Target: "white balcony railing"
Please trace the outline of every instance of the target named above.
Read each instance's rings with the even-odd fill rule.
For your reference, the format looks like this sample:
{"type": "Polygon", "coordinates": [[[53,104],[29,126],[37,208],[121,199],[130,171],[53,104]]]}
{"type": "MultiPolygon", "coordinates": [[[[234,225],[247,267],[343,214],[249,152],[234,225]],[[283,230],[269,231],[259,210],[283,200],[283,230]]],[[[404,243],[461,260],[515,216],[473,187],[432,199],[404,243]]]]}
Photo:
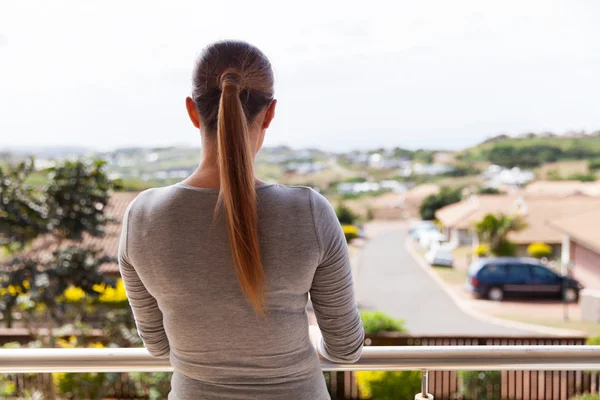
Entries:
{"type": "MultiPolygon", "coordinates": [[[[329,371],[385,370],[423,370],[422,394],[417,395],[416,399],[433,399],[427,392],[427,370],[539,370],[547,371],[556,370],[600,370],[600,346],[413,346],[374,346],[365,348],[359,361],[354,364],[336,364],[322,359],[322,370],[329,371]]],[[[106,348],[102,349],[0,349],[0,373],[94,372],[149,372],[168,371],[172,369],[168,361],[152,358],[144,348],[106,348]]]]}

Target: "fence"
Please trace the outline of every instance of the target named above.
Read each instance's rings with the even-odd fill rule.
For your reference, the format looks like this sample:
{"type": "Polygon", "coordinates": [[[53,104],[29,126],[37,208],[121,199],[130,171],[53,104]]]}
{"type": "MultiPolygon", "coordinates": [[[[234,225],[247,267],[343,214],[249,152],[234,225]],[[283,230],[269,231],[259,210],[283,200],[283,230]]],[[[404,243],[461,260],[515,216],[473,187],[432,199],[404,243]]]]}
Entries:
{"type": "MultiPolygon", "coordinates": [[[[485,374],[484,380],[472,373],[468,374],[455,371],[447,371],[431,370],[429,374],[430,393],[438,400],[468,399],[477,400],[507,399],[522,400],[566,400],[576,395],[587,393],[600,393],[600,373],[587,371],[500,371],[496,374],[485,374]]],[[[586,344],[586,338],[582,337],[567,338],[545,337],[469,337],[444,337],[428,336],[418,337],[395,334],[368,335],[365,344],[369,346],[538,346],[542,345],[563,346],[567,345],[574,346],[586,344]]],[[[333,399],[344,399],[361,400],[356,377],[351,371],[331,373],[326,381],[333,399]]]]}
{"type": "MultiPolygon", "coordinates": [[[[393,371],[430,370],[429,390],[437,400],[463,398],[482,399],[566,399],[575,394],[586,392],[598,392],[600,378],[596,372],[582,372],[588,370],[600,370],[600,346],[582,346],[584,339],[528,338],[445,338],[380,335],[367,338],[367,346],[358,364],[344,365],[322,362],[323,369],[330,372],[327,380],[333,399],[359,399],[357,383],[353,371],[366,370],[393,371]],[[460,370],[479,371],[498,371],[499,380],[490,387],[465,392],[465,375],[455,372],[460,370]]],[[[167,361],[152,359],[144,349],[19,349],[15,350],[0,350],[0,373],[9,373],[23,387],[31,383],[27,379],[36,379],[38,384],[48,383],[49,372],[89,372],[168,371],[170,367],[167,361]],[[44,373],[33,378],[29,373],[44,373]]],[[[123,374],[109,374],[114,380],[111,386],[114,392],[107,392],[104,397],[121,398],[147,398],[148,375],[136,374],[143,378],[136,381],[133,375],[123,374]],[[123,392],[123,388],[134,388],[136,392],[123,392]],[[115,391],[121,384],[121,392],[115,391]]],[[[467,377],[477,377],[477,373],[470,373],[467,377]]]]}

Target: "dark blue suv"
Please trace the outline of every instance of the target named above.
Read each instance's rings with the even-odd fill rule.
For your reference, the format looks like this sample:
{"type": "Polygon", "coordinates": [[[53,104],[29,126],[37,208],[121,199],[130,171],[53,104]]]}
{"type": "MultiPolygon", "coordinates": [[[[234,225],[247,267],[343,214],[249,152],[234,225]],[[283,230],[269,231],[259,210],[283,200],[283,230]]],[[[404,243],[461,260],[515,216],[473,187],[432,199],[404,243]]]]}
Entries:
{"type": "Polygon", "coordinates": [[[580,291],[584,287],[577,281],[568,277],[563,277],[545,266],[535,259],[499,257],[500,258],[484,258],[474,261],[469,268],[466,289],[480,298],[486,298],[496,301],[502,301],[506,296],[557,298],[562,298],[570,303],[578,301],[580,291]]]}

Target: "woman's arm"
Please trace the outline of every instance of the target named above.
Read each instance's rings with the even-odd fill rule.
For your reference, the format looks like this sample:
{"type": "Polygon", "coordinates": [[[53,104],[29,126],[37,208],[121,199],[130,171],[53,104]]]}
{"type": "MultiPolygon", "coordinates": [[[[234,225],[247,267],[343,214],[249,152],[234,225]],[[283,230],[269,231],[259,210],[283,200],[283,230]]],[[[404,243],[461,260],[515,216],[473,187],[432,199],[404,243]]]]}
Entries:
{"type": "Polygon", "coordinates": [[[359,358],[362,350],[364,339],[364,330],[355,299],[353,282],[347,244],[339,222],[332,207],[326,199],[319,194],[311,190],[310,194],[312,210],[316,234],[320,249],[320,261],[314,276],[310,294],[313,307],[323,338],[318,345],[318,351],[324,357],[335,362],[347,363],[356,362],[359,358]]]}
{"type": "Polygon", "coordinates": [[[132,205],[130,205],[124,217],[118,255],[120,270],[130,305],[132,309],[139,335],[143,341],[146,348],[152,356],[159,358],[169,358],[170,350],[168,339],[165,332],[163,322],[163,316],[155,298],[149,293],[139,276],[130,260],[127,251],[127,240],[129,221],[129,215],[132,205]]]}

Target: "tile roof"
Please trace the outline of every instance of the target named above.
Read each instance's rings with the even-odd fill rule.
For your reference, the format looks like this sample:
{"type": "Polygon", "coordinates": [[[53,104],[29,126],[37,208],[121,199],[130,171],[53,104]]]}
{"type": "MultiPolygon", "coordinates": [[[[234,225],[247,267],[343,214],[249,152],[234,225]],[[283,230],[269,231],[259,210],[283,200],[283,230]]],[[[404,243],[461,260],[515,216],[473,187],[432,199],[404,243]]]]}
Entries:
{"type": "MultiPolygon", "coordinates": [[[[70,241],[64,241],[60,247],[64,247],[75,244],[83,244],[83,246],[101,250],[106,256],[117,257],[122,221],[127,207],[133,199],[137,196],[138,192],[118,192],[111,195],[105,214],[116,222],[107,224],[105,228],[105,235],[101,237],[92,237],[88,235],[83,236],[82,242],[78,243],[70,241]]],[[[22,254],[29,256],[33,256],[42,260],[48,260],[59,245],[55,238],[50,235],[44,235],[34,240],[22,254]]],[[[114,275],[119,273],[118,263],[103,264],[100,268],[100,272],[114,275]]]]}
{"type": "Polygon", "coordinates": [[[580,195],[595,196],[600,196],[600,181],[592,182],[570,181],[537,181],[528,185],[524,190],[525,194],[528,196],[568,196],[582,194],[580,195]]]}
{"type": "Polygon", "coordinates": [[[571,238],[573,240],[595,251],[600,253],[600,238],[598,226],[600,223],[600,204],[596,208],[571,215],[562,217],[549,221],[549,225],[559,231],[559,232],[568,234],[571,238]]]}
{"type": "Polygon", "coordinates": [[[510,234],[509,240],[519,244],[524,244],[541,241],[550,244],[559,244],[562,240],[562,233],[550,227],[549,222],[553,219],[563,216],[567,217],[577,213],[595,209],[600,207],[600,198],[585,196],[553,197],[525,197],[513,195],[486,195],[482,196],[474,196],[470,198],[443,208],[437,212],[436,216],[442,224],[450,228],[465,229],[470,229],[488,214],[521,215],[528,225],[524,231],[510,234]]]}

